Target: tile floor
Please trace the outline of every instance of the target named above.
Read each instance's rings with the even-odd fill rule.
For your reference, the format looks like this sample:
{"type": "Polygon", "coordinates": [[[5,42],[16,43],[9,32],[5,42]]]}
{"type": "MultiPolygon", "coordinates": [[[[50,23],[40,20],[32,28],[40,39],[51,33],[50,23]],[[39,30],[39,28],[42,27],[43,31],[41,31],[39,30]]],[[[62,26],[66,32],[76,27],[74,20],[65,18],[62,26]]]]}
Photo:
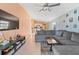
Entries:
{"type": "Polygon", "coordinates": [[[14,54],[16,55],[41,55],[41,44],[39,43],[35,43],[35,39],[33,35],[32,35],[28,38],[30,39],[27,39],[25,44],[14,54]]]}
{"type": "Polygon", "coordinates": [[[35,42],[35,38],[34,37],[36,36],[32,35],[28,38],[30,39],[27,39],[25,44],[13,55],[53,55],[53,54],[50,50],[49,52],[50,47],[45,43],[37,43],[35,42]]]}

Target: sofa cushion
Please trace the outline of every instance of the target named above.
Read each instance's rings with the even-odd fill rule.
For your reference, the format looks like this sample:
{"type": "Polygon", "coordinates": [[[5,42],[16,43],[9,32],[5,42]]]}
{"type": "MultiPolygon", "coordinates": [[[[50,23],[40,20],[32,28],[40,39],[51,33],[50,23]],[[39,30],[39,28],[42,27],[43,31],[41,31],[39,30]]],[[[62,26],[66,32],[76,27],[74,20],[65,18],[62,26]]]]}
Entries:
{"type": "Polygon", "coordinates": [[[36,32],[38,33],[36,34],[41,35],[50,35],[54,34],[54,31],[52,30],[41,30],[36,32]]]}
{"type": "Polygon", "coordinates": [[[70,32],[64,31],[63,36],[64,38],[70,40],[72,35],[72,33],[70,32]]]}
{"type": "MultiPolygon", "coordinates": [[[[68,32],[64,31],[66,32],[62,33],[64,35],[60,36],[54,35],[52,36],[56,39],[63,39],[70,40],[71,38],[72,33],[70,32],[68,32]]],[[[58,35],[59,35],[59,34],[58,33],[58,35]]]]}
{"type": "Polygon", "coordinates": [[[59,40],[60,39],[64,39],[62,40],[66,39],[66,37],[62,37],[54,36],[54,38],[59,40]]]}
{"type": "Polygon", "coordinates": [[[55,33],[56,36],[62,36],[63,32],[62,30],[57,30],[55,33]]]}
{"type": "Polygon", "coordinates": [[[77,42],[75,42],[71,40],[66,40],[60,39],[58,40],[61,44],[66,45],[79,45],[79,43],[77,42]]]}
{"type": "Polygon", "coordinates": [[[71,39],[73,41],[79,42],[79,33],[73,33],[71,39]]]}

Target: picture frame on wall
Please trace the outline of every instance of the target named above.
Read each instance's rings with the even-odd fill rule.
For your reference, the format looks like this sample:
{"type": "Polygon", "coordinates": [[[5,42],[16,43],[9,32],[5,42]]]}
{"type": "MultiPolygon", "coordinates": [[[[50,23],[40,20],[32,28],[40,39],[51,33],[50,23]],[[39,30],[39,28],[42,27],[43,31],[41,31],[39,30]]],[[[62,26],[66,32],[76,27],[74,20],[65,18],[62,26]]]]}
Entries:
{"type": "Polygon", "coordinates": [[[73,22],[73,17],[70,17],[69,20],[69,22],[73,22]]]}
{"type": "Polygon", "coordinates": [[[78,13],[77,12],[77,10],[74,10],[74,14],[78,13]]]}
{"type": "Polygon", "coordinates": [[[70,14],[66,14],[66,17],[70,16],[68,15],[70,14]]]}
{"type": "Polygon", "coordinates": [[[79,20],[79,15],[78,17],[78,22],[79,20]]]}
{"type": "Polygon", "coordinates": [[[74,23],[73,28],[77,28],[77,24],[75,24],[74,23]]]}
{"type": "Polygon", "coordinates": [[[66,29],[67,28],[70,26],[66,25],[66,29]]]}
{"type": "Polygon", "coordinates": [[[65,20],[62,21],[65,22],[65,20]]]}

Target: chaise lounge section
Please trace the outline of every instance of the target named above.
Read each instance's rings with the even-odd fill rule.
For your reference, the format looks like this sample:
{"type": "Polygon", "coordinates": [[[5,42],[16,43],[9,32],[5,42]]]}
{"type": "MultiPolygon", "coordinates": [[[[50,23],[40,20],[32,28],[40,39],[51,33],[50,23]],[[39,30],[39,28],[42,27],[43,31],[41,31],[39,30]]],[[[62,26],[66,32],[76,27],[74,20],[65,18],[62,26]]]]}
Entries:
{"type": "Polygon", "coordinates": [[[61,33],[63,33],[63,35],[61,36],[54,36],[54,37],[56,40],[57,41],[63,45],[54,45],[52,49],[53,49],[55,55],[79,55],[79,33],[71,32],[65,31],[61,33]]]}

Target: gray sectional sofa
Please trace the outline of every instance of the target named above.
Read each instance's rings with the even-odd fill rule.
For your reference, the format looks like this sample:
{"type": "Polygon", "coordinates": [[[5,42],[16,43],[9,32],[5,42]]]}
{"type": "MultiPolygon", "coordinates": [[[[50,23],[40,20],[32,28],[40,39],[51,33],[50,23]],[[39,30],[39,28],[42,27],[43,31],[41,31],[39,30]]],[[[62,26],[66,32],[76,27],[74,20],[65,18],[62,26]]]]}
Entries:
{"type": "Polygon", "coordinates": [[[55,30],[57,31],[51,30],[40,30],[42,31],[38,31],[35,35],[36,42],[40,42],[45,41],[46,37],[52,37],[58,42],[63,45],[79,45],[79,33],[71,32],[63,30],[55,30]]]}
{"type": "Polygon", "coordinates": [[[37,32],[37,34],[35,36],[36,41],[39,42],[45,41],[45,39],[47,36],[51,36],[52,37],[59,43],[61,44],[53,45],[53,49],[52,47],[54,54],[59,55],[79,55],[79,33],[71,32],[63,30],[54,30],[56,31],[50,30],[44,30],[42,31],[37,32]]]}

